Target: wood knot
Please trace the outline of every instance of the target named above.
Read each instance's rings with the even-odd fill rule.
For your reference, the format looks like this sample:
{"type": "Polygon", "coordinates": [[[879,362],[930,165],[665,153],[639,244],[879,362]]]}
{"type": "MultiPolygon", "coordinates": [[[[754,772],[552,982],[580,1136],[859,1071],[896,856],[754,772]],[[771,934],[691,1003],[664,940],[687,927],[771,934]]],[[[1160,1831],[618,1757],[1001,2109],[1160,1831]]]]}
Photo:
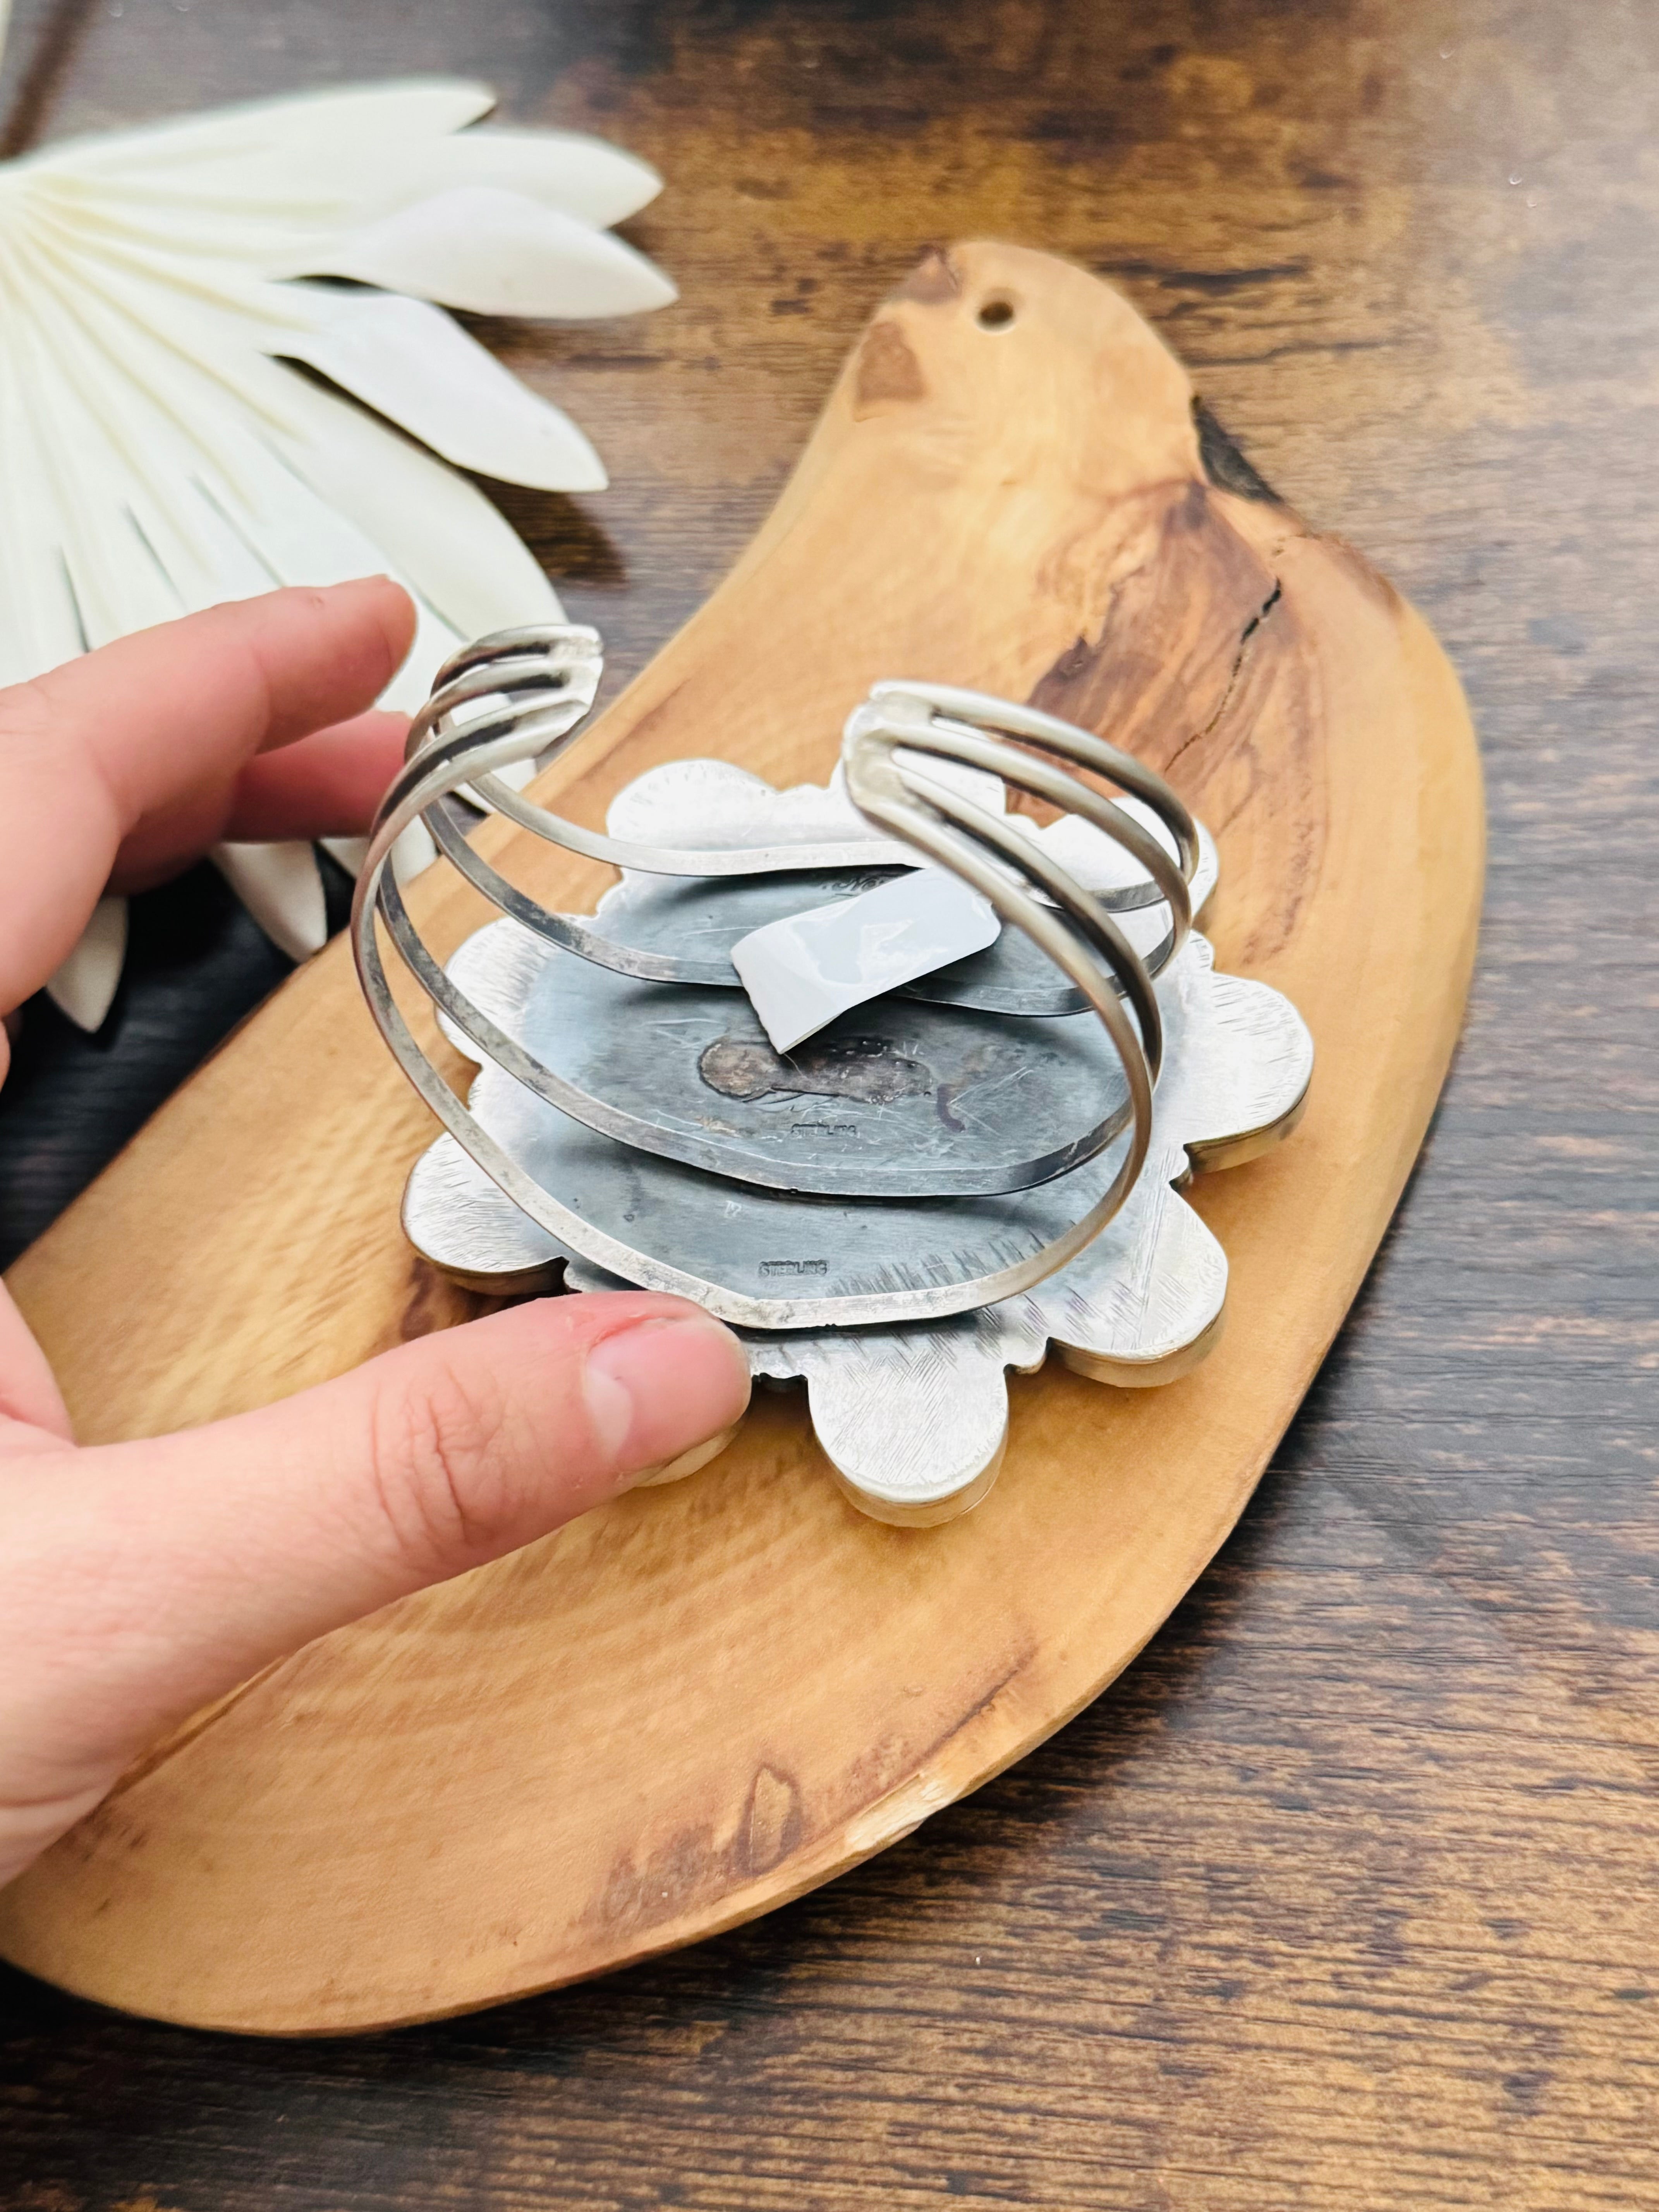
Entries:
{"type": "Polygon", "coordinates": [[[944,250],[931,247],[894,296],[927,304],[942,304],[960,296],[961,276],[944,250]]]}
{"type": "Polygon", "coordinates": [[[927,389],[919,362],[897,324],[884,319],[872,324],[860,349],[854,397],[854,417],[860,420],[887,405],[911,404],[927,398],[927,389]]]}
{"type": "Polygon", "coordinates": [[[764,1873],[778,1863],[799,1843],[802,1827],[799,1793],[794,1780],[768,1765],[762,1765],[757,1773],[749,1802],[740,1848],[750,1875],[764,1873]]]}

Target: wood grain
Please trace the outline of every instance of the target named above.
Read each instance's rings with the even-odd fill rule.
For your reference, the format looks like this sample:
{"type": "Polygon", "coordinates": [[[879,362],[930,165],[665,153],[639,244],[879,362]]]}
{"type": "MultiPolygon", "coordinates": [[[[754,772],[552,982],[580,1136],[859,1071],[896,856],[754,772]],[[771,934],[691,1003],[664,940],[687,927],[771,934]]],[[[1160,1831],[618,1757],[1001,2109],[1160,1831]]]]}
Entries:
{"type": "Polygon", "coordinates": [[[94,21],[48,122],[57,131],[302,82],[447,65],[491,75],[515,112],[607,131],[647,152],[672,181],[641,234],[683,283],[679,309],[607,331],[508,332],[515,361],[595,432],[614,470],[604,500],[513,503],[627,672],[702,599],[765,514],[856,323],[931,239],[983,232],[1052,245],[1116,277],[1194,367],[1201,391],[1268,479],[1368,550],[1431,615],[1468,684],[1486,755],[1494,846],[1471,1023],[1421,1166],[1358,1307],[1233,1540],[1120,1684],[1036,1754],[869,1865],[763,1921],[615,1978],[376,2043],[252,2045],[145,2025],[0,1977],[0,2202],[33,2212],[478,2206],[883,2207],[933,2201],[1186,2212],[1510,2205],[1547,2212],[1648,2203],[1659,2190],[1650,2105],[1659,2045],[1653,1884],[1659,1632],[1654,1319],[1653,777],[1652,253],[1659,31],[1649,11],[1500,0],[1051,6],[637,4],[325,9],[128,3],[94,21]]]}
{"type": "MultiPolygon", "coordinates": [[[[1232,1328],[1194,1376],[1157,1392],[1110,1393],[1054,1367],[1022,1392],[1000,1488],[965,1522],[925,1536],[867,1523],[827,1483],[799,1401],[753,1412],[733,1447],[696,1481],[618,1502],[549,1540],[314,1644],[181,1732],[0,1898],[0,1948],[15,1961],[107,2002],[205,2026],[291,2033],[362,2029],[452,2012],[600,1972],[766,1911],[889,1844],[1051,1734],[1138,1651],[1231,1528],[1357,1290],[1421,1140],[1460,1023],[1479,906],[1483,816],[1472,735],[1455,679],[1420,621],[1360,559],[1268,497],[1220,489],[1206,476],[1186,374],[1122,298],[1079,268],[1028,250],[980,242],[928,254],[862,335],[776,512],[713,599],[543,786],[580,819],[657,762],[721,753],[781,785],[828,775],[844,713],[882,673],[910,673],[1052,705],[1165,768],[1217,836],[1222,866],[1218,959],[1286,989],[1317,1040],[1316,1091],[1293,1145],[1218,1179],[1200,1201],[1232,1257],[1232,1328]]],[[[341,944],[290,983],[18,1266],[10,1279],[88,1437],[207,1419],[362,1358],[432,1285],[398,1237],[396,1179],[428,1133],[372,1032],[341,944]]],[[[603,872],[497,823],[480,840],[558,909],[590,900],[603,872]]],[[[434,873],[420,900],[429,935],[452,944],[481,910],[468,885],[434,873]]]]}

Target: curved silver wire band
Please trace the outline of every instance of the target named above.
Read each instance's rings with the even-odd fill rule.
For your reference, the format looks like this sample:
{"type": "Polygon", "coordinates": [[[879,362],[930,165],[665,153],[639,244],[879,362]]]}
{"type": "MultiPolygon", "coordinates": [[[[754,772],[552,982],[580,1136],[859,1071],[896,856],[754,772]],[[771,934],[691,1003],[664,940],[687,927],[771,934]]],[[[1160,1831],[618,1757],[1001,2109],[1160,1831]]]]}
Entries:
{"type": "MultiPolygon", "coordinates": [[[[410,731],[408,757],[378,814],[353,905],[353,950],[371,1013],[410,1083],[468,1154],[532,1221],[606,1271],[646,1287],[685,1295],[725,1321],[761,1330],[896,1322],[971,1310],[1031,1288],[1080,1252],[1115,1217],[1138,1177],[1148,1148],[1162,1030],[1150,976],[1104,907],[1028,840],[915,767],[906,756],[932,756],[986,769],[1097,823],[1141,860],[1172,908],[1171,957],[1186,935],[1196,840],[1189,818],[1160,778],[1088,734],[1034,710],[946,687],[884,684],[849,720],[842,744],[849,793],[866,818],[895,834],[905,862],[917,851],[963,878],[1051,960],[1101,1019],[1125,1073],[1130,1141],[1112,1183],[1081,1218],[1024,1259],[976,1278],[822,1297],[752,1297],[620,1243],[569,1209],[526,1173],[485,1130],[421,1047],[396,1005],[378,945],[377,915],[421,988],[488,1059],[562,1112],[623,1144],[661,1152],[655,1127],[590,1097],[537,1061],[459,992],[419,939],[388,866],[402,832],[464,785],[518,820],[521,805],[493,771],[534,751],[564,750],[592,703],[599,675],[598,635],[578,626],[545,625],[486,637],[447,664],[410,731]],[[975,724],[1011,732],[1152,797],[1178,846],[1178,872],[1155,840],[1096,793],[1017,747],[982,735],[975,724]],[[459,709],[502,701],[456,729],[459,709]],[[1048,894],[1050,908],[1018,886],[1020,877],[1048,894]]],[[[534,807],[526,825],[569,849],[647,872],[731,875],[847,865],[871,847],[797,846],[693,852],[599,836],[534,807]]]]}
{"type": "MultiPolygon", "coordinates": [[[[1103,774],[1153,807],[1176,847],[1177,862],[1132,818],[1103,799],[1086,817],[1140,861],[1149,881],[1096,896],[1109,912],[1133,911],[1171,900],[1175,878],[1190,881],[1197,854],[1192,819],[1164,780],[1132,757],[1037,709],[953,687],[889,681],[872,686],[872,697],[921,699],[969,724],[1041,744],[1103,774]]],[[[914,854],[902,841],[875,838],[698,850],[621,840],[586,830],[526,799],[486,769],[471,780],[478,800],[537,836],[587,858],[653,874],[697,878],[914,865],[914,854]]],[[[635,979],[735,989],[742,986],[728,959],[702,960],[623,945],[576,916],[552,913],[527,896],[471,847],[458,823],[440,811],[427,825],[445,857],[493,904],[535,933],[592,963],[635,979]]],[[[429,747],[437,726],[461,705],[493,694],[545,690],[544,664],[519,652],[556,638],[590,640],[597,684],[599,634],[577,626],[546,624],[496,633],[456,654],[437,672],[432,698],[410,730],[407,757],[429,747]]],[[[550,717],[527,718],[523,705],[509,710],[526,735],[520,757],[558,744],[568,728],[556,704],[550,717]]],[[[1172,927],[1143,962],[1155,977],[1175,954],[1191,921],[1172,903],[1172,927]]],[[[1034,775],[1020,787],[1074,811],[1077,787],[1070,778],[1058,794],[1042,780],[1043,768],[1028,754],[1023,759],[1034,775]]],[[[1063,992],[1042,1004],[1008,1003],[1006,1012],[1066,1013],[1085,1010],[1086,1000],[1063,992]]],[[[466,725],[466,737],[480,740],[507,720],[489,716],[466,725]]],[[[1006,750],[992,771],[1015,781],[1006,750]]],[[[933,997],[924,978],[907,995],[933,997]]],[[[964,764],[989,766],[958,752],[964,764]]]]}

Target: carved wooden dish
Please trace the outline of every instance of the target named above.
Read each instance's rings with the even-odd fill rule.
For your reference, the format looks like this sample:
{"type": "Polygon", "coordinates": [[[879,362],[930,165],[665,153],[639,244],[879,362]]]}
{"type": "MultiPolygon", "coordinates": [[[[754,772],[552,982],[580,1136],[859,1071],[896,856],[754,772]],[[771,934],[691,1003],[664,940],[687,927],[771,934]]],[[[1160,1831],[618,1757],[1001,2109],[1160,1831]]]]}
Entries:
{"type": "MultiPolygon", "coordinates": [[[[1478,762],[1460,690],[1427,628],[1358,556],[1278,503],[1194,404],[1188,376],[1120,296],[1078,269],[1031,252],[976,243],[927,259],[866,331],[776,511],[733,574],[544,787],[584,821],[647,766],[684,755],[722,754],[781,784],[826,773],[846,709],[879,676],[923,676],[1035,701],[1142,753],[1218,833],[1223,876],[1211,926],[1221,965],[1287,991],[1312,1028],[1319,1058],[1305,1121],[1280,1151],[1193,1188],[1231,1260],[1231,1323],[1206,1364],[1167,1389],[1117,1392],[1050,1365],[1014,1387],[1011,1443],[999,1486],[965,1519],[931,1533],[884,1528],[851,1510],[826,1476],[799,1404],[761,1399],[731,1449],[693,1480],[629,1496],[540,1545],[315,1644],[180,1730],[0,1899],[0,1950],[28,1969],[109,2003],[173,2020],[262,2033],[358,2030],[454,2012],[599,1972],[764,1911],[878,1850],[1032,1747],[1102,1690],[1153,1632],[1231,1528],[1360,1284],[1419,1147],[1459,1028],[1480,900],[1482,823],[1478,762]]],[[[87,1440],[148,1434],[265,1402],[469,1310],[403,1243],[398,1200],[431,1127],[374,1035],[338,943],[279,992],[12,1273],[87,1440]]],[[[508,864],[550,906],[590,906],[605,872],[539,845],[508,864]]],[[[428,939],[446,951],[489,915],[441,869],[414,901],[428,939]]]]}

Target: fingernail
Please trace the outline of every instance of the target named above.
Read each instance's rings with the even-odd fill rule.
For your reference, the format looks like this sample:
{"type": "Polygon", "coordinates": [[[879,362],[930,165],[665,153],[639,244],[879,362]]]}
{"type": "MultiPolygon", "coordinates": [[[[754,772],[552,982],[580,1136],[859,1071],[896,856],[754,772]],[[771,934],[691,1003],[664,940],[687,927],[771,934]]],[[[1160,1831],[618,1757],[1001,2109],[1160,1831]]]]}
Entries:
{"type": "Polygon", "coordinates": [[[597,1442],[619,1474],[634,1474],[672,1460],[731,1427],[747,1406],[750,1386],[747,1358],[734,1334],[711,1317],[691,1310],[684,1315],[649,1316],[603,1339],[589,1352],[584,1370],[584,1394],[597,1442]]]}

